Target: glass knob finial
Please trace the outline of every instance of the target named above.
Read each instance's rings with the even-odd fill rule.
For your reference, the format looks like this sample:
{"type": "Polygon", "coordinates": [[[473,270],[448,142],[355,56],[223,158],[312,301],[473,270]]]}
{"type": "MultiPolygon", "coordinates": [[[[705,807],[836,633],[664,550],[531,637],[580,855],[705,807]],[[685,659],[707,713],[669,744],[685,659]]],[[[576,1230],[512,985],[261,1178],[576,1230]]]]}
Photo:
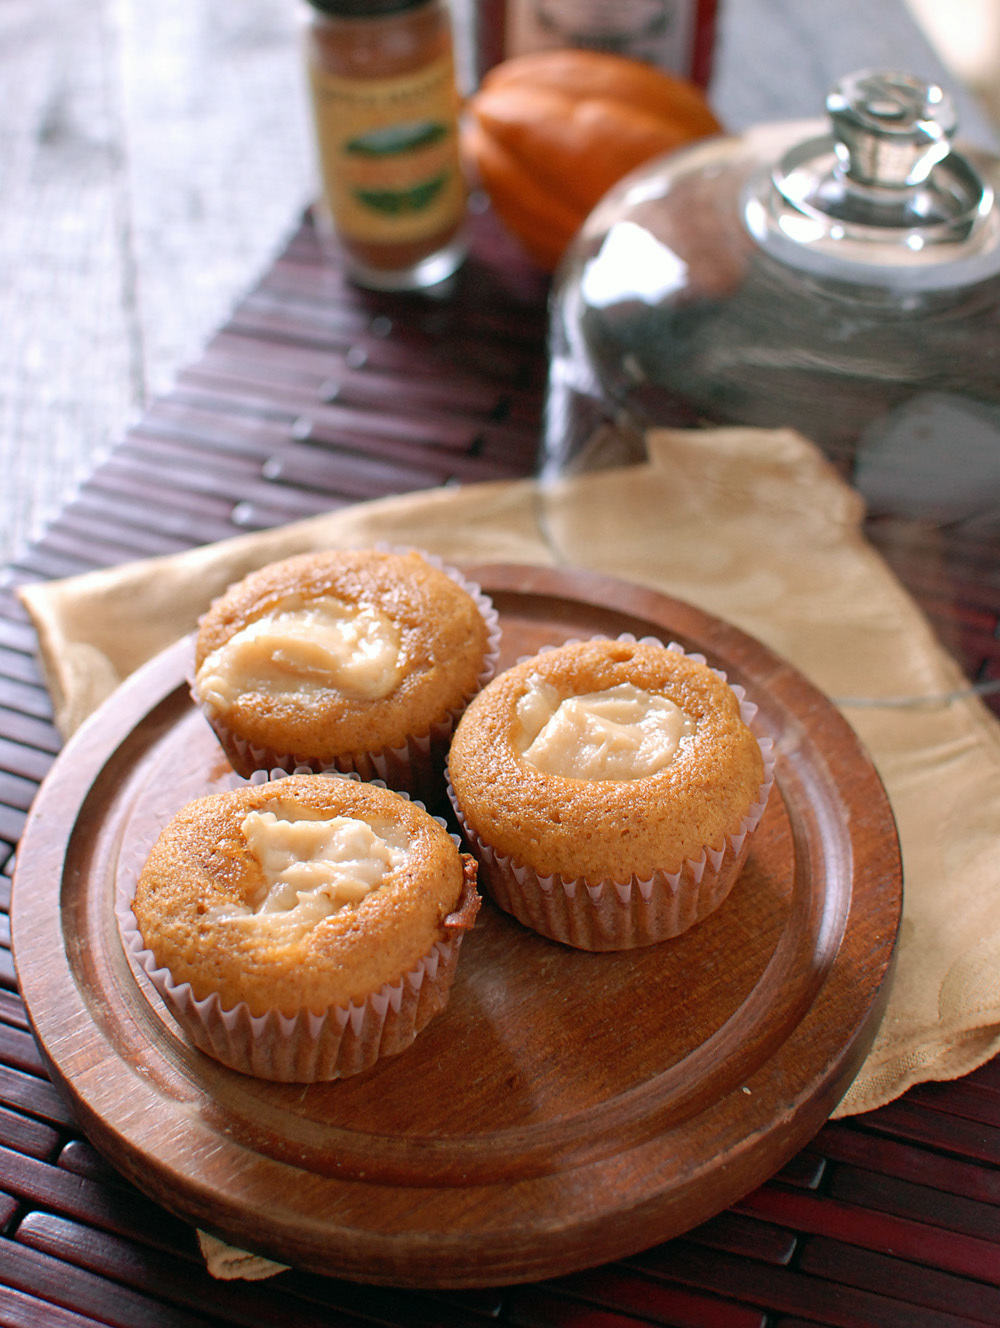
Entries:
{"type": "Polygon", "coordinates": [[[956,150],[957,113],[952,99],[938,84],[895,70],[867,69],[840,78],[826,98],[827,131],[792,142],[778,157],[748,179],[743,196],[743,219],[754,240],[781,262],[825,276],[897,289],[942,288],[1000,272],[1000,217],[990,176],[981,169],[982,155],[956,150]]]}
{"type": "Polygon", "coordinates": [[[832,123],[841,172],[854,184],[879,188],[911,188],[926,181],[934,167],[948,156],[958,119],[951,99],[941,87],[907,74],[884,71],[863,71],[844,78],[829,93],[826,104],[832,123]]]}

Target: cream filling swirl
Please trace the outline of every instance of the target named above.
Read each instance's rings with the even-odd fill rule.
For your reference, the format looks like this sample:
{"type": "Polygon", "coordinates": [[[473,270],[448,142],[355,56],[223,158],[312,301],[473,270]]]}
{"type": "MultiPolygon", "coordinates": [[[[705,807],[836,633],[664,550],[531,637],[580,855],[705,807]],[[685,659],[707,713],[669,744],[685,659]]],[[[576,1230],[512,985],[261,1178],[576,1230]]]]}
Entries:
{"type": "Polygon", "coordinates": [[[403,672],[400,633],[394,622],[374,608],[349,605],[330,595],[310,600],[289,600],[243,627],[204,660],[195,678],[195,690],[200,700],[224,713],[240,695],[253,692],[275,695],[293,692],[302,698],[332,688],[355,700],[376,700],[390,694],[400,682],[403,672]]]}
{"type": "Polygon", "coordinates": [[[260,864],[265,887],[253,903],[227,905],[215,910],[216,917],[233,920],[285,939],[300,935],[331,915],[358,905],[384,882],[388,874],[405,863],[407,852],[405,837],[391,826],[380,827],[381,834],[365,821],[345,816],[319,818],[297,815],[294,809],[280,808],[249,811],[240,826],[250,855],[260,864]]]}
{"type": "Polygon", "coordinates": [[[635,780],[655,774],[673,762],[683,740],[694,732],[695,724],[672,700],[626,683],[601,691],[561,698],[552,685],[536,680],[517,703],[518,735],[515,744],[522,759],[545,774],[589,780],[635,780]]]}

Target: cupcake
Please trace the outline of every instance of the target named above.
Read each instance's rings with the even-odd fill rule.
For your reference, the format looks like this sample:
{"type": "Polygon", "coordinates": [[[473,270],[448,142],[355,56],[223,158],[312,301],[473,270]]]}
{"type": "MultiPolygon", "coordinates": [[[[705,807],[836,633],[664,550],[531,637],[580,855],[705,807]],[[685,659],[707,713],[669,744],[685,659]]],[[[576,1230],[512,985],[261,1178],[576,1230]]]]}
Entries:
{"type": "Polygon", "coordinates": [[[587,950],[627,949],[677,936],[717,908],[729,893],[745,861],[751,835],[762,818],[773,777],[771,742],[758,740],[749,725],[757,709],[700,656],[687,654],[678,646],[624,637],[573,642],[541,653],[499,674],[471,703],[457,726],[448,758],[449,792],[465,836],[480,862],[480,884],[501,907],[546,937],[587,950]]]}
{"type": "Polygon", "coordinates": [[[193,695],[215,730],[234,769],[243,776],[272,768],[352,771],[429,799],[435,794],[453,725],[469,700],[494,673],[499,650],[499,620],[489,600],[455,571],[416,551],[365,549],[306,553],[261,568],[227,589],[201,618],[196,638],[193,695]]]}
{"type": "Polygon", "coordinates": [[[130,912],[120,911],[123,938],[189,1039],[207,1054],[233,1068],[263,1079],[313,1083],[356,1073],[405,1048],[447,1002],[463,935],[473,924],[479,906],[475,864],[440,821],[406,796],[353,778],[304,772],[211,794],[186,804],[161,831],[138,877],[130,912]]]}

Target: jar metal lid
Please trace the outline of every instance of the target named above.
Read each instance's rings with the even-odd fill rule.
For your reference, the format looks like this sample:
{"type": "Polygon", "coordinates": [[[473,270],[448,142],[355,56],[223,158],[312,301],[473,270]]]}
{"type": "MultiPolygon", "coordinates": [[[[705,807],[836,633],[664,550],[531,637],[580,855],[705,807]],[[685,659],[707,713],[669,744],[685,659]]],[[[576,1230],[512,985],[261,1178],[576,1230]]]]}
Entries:
{"type": "Polygon", "coordinates": [[[308,0],[310,6],[332,17],[364,19],[385,17],[426,6],[434,0],[308,0]]]}

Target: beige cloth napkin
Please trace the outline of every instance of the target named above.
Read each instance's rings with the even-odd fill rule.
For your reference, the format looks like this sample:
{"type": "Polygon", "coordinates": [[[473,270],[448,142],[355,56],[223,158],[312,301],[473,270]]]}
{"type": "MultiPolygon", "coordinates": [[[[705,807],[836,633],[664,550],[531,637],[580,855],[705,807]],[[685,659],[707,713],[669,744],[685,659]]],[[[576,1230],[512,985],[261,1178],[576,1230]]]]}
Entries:
{"type": "Polygon", "coordinates": [[[444,489],[374,502],[173,556],[24,588],[21,595],[35,622],[60,730],[67,735],[138,665],[191,629],[213,595],[255,566],[306,548],[386,542],[415,544],[452,561],[571,565],[624,578],[690,601],[744,628],[791,661],[840,706],[875,760],[897,817],[904,857],[905,901],[898,960],[886,1014],[869,1057],[835,1114],[859,1113],[889,1101],[917,1081],[960,1077],[1000,1050],[1000,726],[976,697],[914,603],[861,533],[862,504],[808,441],[788,431],[727,429],[711,431],[659,431],[649,437],[649,464],[587,475],[544,487],[529,480],[444,489]]]}

